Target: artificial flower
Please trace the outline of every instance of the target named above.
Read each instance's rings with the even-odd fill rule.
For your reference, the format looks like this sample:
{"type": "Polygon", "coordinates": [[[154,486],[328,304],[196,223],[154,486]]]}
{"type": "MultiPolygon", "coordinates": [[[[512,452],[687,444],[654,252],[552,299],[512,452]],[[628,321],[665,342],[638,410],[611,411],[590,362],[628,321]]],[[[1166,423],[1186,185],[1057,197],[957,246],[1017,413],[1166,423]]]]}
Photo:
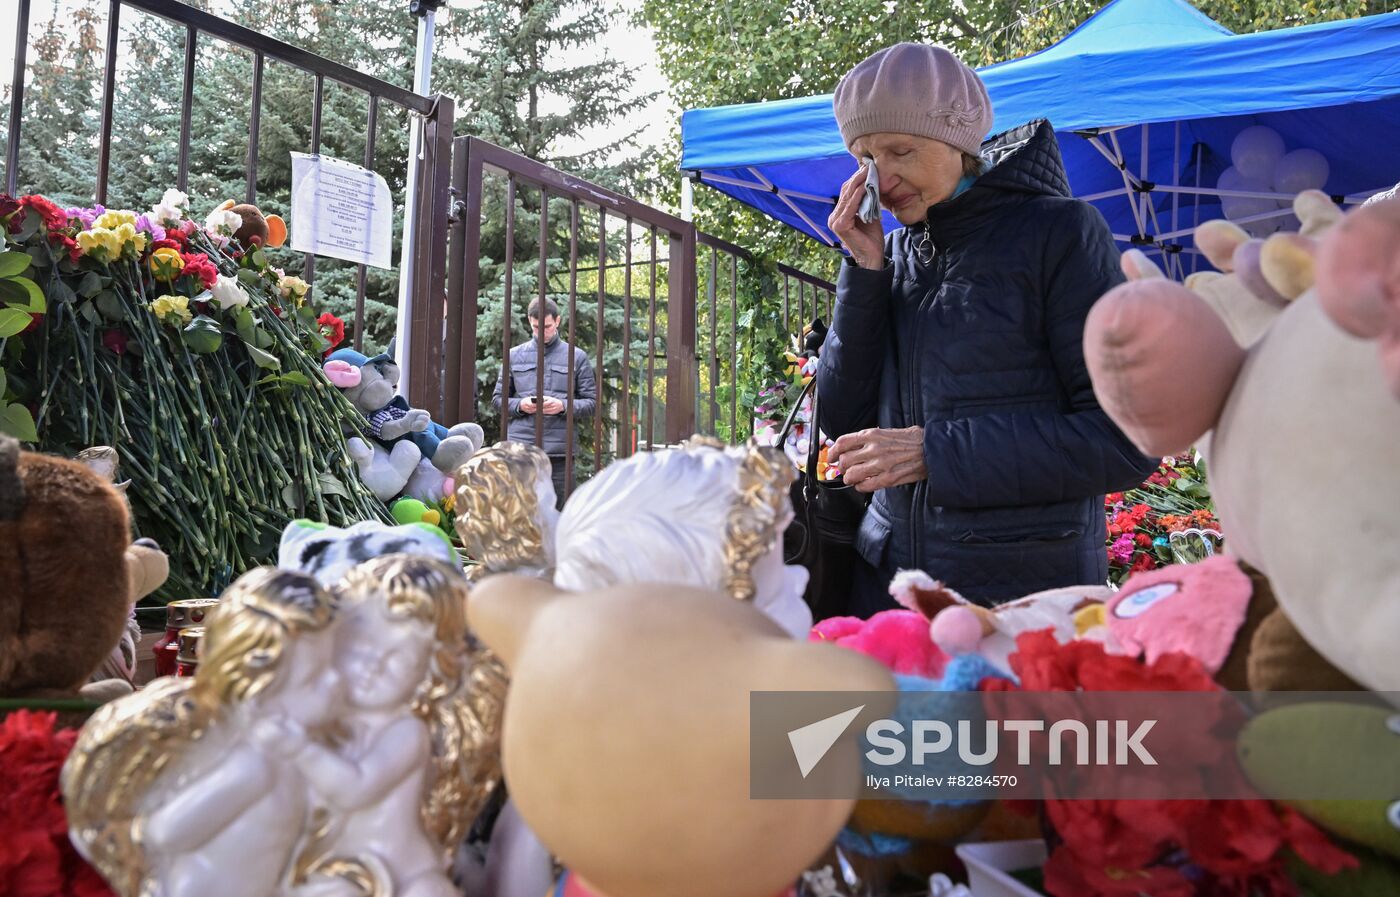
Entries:
{"type": "Polygon", "coordinates": [[[216,209],[208,215],[205,221],[205,229],[211,233],[223,236],[230,236],[242,226],[242,218],[236,213],[228,209],[216,209]]]}
{"type": "Polygon", "coordinates": [[[170,295],[162,295],[150,303],[150,310],[164,323],[180,326],[187,324],[193,319],[193,315],[189,308],[189,297],[170,295]]]}
{"type": "Polygon", "coordinates": [[[149,263],[152,273],[158,281],[172,282],[186,266],[179,250],[170,246],[169,241],[161,240],[162,245],[151,253],[149,263]]]}
{"type": "Polygon", "coordinates": [[[246,307],[250,301],[249,295],[241,288],[236,279],[218,275],[215,282],[210,288],[214,301],[221,310],[227,311],[236,307],[246,307]]]}

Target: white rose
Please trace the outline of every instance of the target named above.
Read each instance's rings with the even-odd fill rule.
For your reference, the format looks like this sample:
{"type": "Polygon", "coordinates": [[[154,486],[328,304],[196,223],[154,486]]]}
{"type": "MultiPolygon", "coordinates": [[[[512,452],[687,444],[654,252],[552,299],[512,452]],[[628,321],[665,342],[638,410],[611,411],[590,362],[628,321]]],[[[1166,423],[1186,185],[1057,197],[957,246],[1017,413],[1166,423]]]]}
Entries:
{"type": "Polygon", "coordinates": [[[242,217],[230,210],[215,210],[206,218],[205,228],[212,233],[230,235],[237,231],[242,225],[242,217]]]}
{"type": "Polygon", "coordinates": [[[236,279],[219,275],[211,290],[214,302],[222,309],[226,311],[235,307],[245,307],[250,303],[250,296],[239,286],[236,279]]]}
{"type": "Polygon", "coordinates": [[[188,206],[188,198],[186,194],[174,189],[168,189],[160,201],[152,208],[150,216],[153,221],[164,226],[180,221],[183,217],[183,208],[188,206]]]}

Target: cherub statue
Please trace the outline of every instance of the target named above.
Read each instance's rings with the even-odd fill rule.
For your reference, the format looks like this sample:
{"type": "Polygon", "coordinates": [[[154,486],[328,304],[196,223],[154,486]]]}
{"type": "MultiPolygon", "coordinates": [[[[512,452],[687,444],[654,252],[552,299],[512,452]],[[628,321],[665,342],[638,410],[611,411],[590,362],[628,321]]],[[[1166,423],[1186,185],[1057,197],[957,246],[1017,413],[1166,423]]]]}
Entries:
{"type": "Polygon", "coordinates": [[[82,733],[64,770],[63,787],[74,842],[123,897],[338,897],[351,894],[456,895],[445,873],[450,853],[499,779],[499,733],[506,681],[498,663],[481,661],[465,620],[465,580],[456,566],[433,558],[400,554],[376,558],[351,570],[330,590],[302,572],[267,568],[251,571],[229,588],[208,623],[200,666],[194,678],[167,678],[98,712],[82,733]]]}
{"type": "Polygon", "coordinates": [[[511,572],[542,576],[554,566],[556,531],[559,520],[549,458],[542,450],[528,444],[505,442],[477,452],[455,472],[455,526],[468,555],[481,564],[470,572],[478,576],[488,573],[511,572]]]}
{"type": "Polygon", "coordinates": [[[803,567],[784,564],[781,535],[793,516],[788,492],[796,473],[779,449],[755,446],[727,447],[713,440],[693,439],[678,449],[640,454],[610,466],[575,492],[561,515],[558,528],[555,585],[570,590],[591,590],[633,582],[685,585],[720,591],[740,601],[749,601],[796,638],[806,638],[813,620],[803,596],[809,574],[803,567]]]}
{"type": "Polygon", "coordinates": [[[165,897],[258,897],[293,893],[286,885],[294,851],[311,817],[312,806],[301,774],[283,760],[282,747],[252,737],[258,721],[285,720],[319,733],[338,710],[340,679],[332,663],[334,599],[308,576],[264,567],[249,573],[225,591],[219,610],[210,616],[198,674],[192,678],[166,678],[100,709],[82,730],[63,772],[62,785],[72,841],[121,897],[158,893],[165,897]]]}
{"type": "Polygon", "coordinates": [[[345,861],[372,856],[386,871],[395,897],[460,897],[445,873],[451,853],[499,779],[499,734],[506,682],[495,664],[476,662],[466,620],[466,581],[456,567],[422,556],[390,555],[366,562],[348,573],[336,589],[343,617],[336,631],[335,665],[345,686],[348,713],[340,718],[344,730],[332,747],[292,720],[270,720],[255,727],[255,737],[270,748],[281,744],[288,760],[310,784],[317,801],[328,809],[328,820],[299,863],[309,884],[334,873],[345,861]]]}

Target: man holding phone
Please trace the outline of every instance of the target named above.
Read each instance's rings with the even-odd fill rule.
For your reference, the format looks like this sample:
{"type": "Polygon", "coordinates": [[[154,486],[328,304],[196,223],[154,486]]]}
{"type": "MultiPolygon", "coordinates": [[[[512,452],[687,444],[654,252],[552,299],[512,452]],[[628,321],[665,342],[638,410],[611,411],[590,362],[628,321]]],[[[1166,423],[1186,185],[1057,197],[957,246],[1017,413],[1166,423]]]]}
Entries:
{"type": "MultiPolygon", "coordinates": [[[[578,450],[577,431],[570,431],[567,402],[570,392],[570,356],[572,352],[573,400],[573,422],[591,418],[596,411],[597,397],[595,376],[587,353],[559,338],[560,315],[557,303],[546,298],[542,306],[538,299],[530,305],[528,314],[532,332],[531,339],[512,348],[510,354],[510,387],[504,441],[536,444],[536,417],[542,414],[544,419],[542,448],[550,456],[557,504],[562,505],[566,496],[565,467],[570,445],[576,457],[578,450]],[[543,391],[539,390],[541,362],[544,366],[543,391]],[[544,344],[543,361],[540,357],[541,336],[544,344]]],[[[493,408],[501,409],[504,375],[503,370],[493,395],[493,408]]]]}

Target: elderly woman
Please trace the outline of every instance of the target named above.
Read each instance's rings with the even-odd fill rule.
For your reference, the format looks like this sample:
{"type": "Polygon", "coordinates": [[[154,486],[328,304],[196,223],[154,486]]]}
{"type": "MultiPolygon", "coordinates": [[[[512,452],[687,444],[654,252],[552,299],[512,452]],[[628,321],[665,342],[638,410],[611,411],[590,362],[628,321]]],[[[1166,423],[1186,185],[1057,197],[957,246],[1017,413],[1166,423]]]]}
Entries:
{"type": "Polygon", "coordinates": [[[943,47],[904,43],[877,52],[851,69],[834,94],[835,114],[847,147],[857,159],[875,161],[882,204],[904,227],[885,236],[879,219],[865,224],[857,216],[866,178],[866,164],[845,184],[828,224],[851,254],[839,273],[836,311],[817,374],[822,429],[838,438],[830,455],[851,487],[873,495],[856,546],[870,568],[858,571],[850,612],[863,617],[892,605],[886,586],[899,568],[921,568],[971,599],[989,605],[1046,588],[1106,581],[1104,494],[1141,483],[1158,462],[1139,453],[1098,406],[1082,354],[1082,328],[1091,304],[1122,279],[1113,238],[1098,210],[1071,197],[1053,128],[1040,120],[982,142],[994,118],[990,100],[979,76],[943,47]]]}

